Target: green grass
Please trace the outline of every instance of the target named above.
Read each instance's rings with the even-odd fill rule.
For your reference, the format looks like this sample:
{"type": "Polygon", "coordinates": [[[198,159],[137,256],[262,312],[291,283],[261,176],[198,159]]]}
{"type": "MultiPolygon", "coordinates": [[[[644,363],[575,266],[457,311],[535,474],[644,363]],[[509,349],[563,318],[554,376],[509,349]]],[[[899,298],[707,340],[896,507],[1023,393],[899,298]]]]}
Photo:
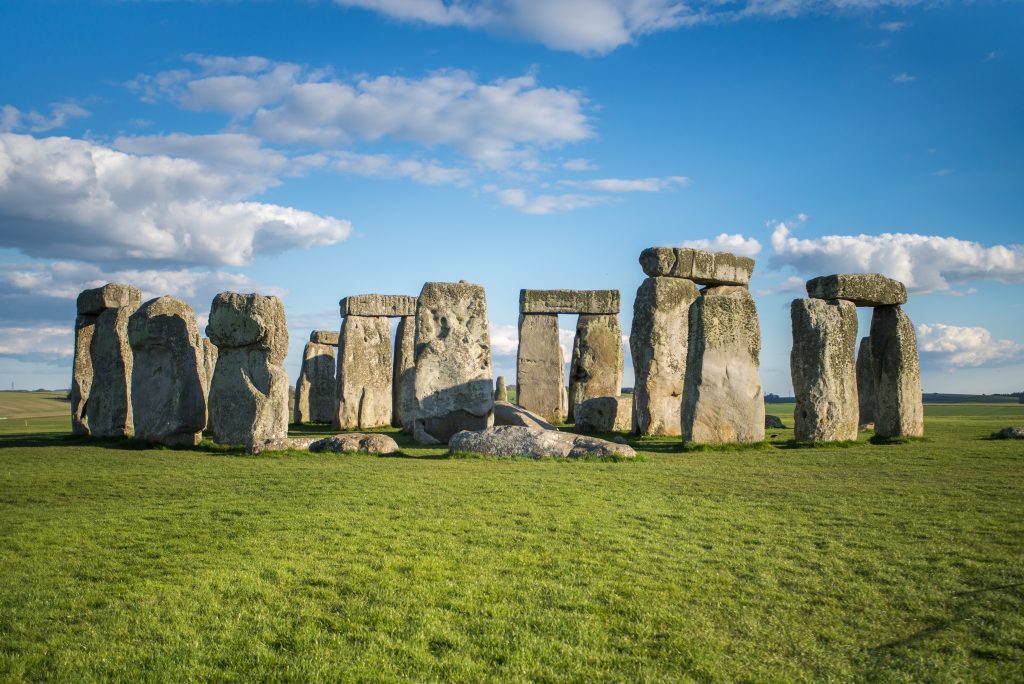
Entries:
{"type": "MultiPolygon", "coordinates": [[[[0,433],[0,680],[100,681],[217,680],[437,680],[1022,681],[1024,674],[1024,444],[985,439],[1002,426],[1024,423],[1024,406],[927,406],[927,439],[888,447],[860,441],[842,448],[791,448],[792,430],[779,430],[757,449],[684,451],[675,439],[632,439],[643,460],[617,463],[446,458],[443,448],[419,448],[396,432],[403,452],[389,457],[287,453],[249,457],[230,447],[172,450],[67,437],[67,418],[0,433]]],[[[792,405],[768,407],[791,426],[792,405]]]]}

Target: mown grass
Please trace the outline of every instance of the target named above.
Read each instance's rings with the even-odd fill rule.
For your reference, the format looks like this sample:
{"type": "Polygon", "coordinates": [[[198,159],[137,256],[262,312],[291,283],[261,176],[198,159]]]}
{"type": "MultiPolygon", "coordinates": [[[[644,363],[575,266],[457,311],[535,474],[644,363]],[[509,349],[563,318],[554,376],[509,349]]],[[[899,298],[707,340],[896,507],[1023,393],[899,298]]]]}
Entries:
{"type": "MultiPolygon", "coordinates": [[[[248,456],[232,448],[149,449],[130,442],[96,442],[64,436],[67,420],[0,432],[0,679],[77,681],[256,680],[425,680],[1012,681],[1024,678],[1024,444],[985,439],[1002,426],[1024,423],[1024,406],[927,407],[927,439],[900,445],[851,444],[841,448],[792,449],[792,430],[772,430],[769,441],[752,449],[684,451],[676,439],[632,439],[643,460],[613,463],[447,458],[443,449],[417,447],[396,432],[403,452],[387,457],[288,453],[248,456]]],[[[791,407],[772,405],[769,409],[791,426],[791,407]]]]}

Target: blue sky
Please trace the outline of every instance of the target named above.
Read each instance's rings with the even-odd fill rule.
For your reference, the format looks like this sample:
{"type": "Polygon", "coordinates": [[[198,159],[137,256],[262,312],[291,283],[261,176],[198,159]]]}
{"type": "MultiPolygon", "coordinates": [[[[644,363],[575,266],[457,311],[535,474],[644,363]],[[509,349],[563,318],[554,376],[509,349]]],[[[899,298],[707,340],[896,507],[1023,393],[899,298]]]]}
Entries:
{"type": "MultiPolygon", "coordinates": [[[[926,391],[1003,392],[1024,390],[1024,60],[1019,41],[1024,9],[1019,3],[839,2],[792,0],[720,3],[667,0],[486,0],[474,1],[356,0],[289,2],[7,2],[0,6],[0,388],[66,387],[69,383],[74,295],[109,279],[133,282],[149,297],[172,293],[190,302],[204,321],[212,295],[224,290],[272,292],[285,299],[292,340],[287,368],[294,379],[309,329],[338,327],[337,300],[362,292],[417,293],[425,280],[471,280],[487,287],[496,372],[514,382],[515,329],[519,288],[618,288],[623,294],[622,328],[628,335],[634,292],[644,278],[636,257],[647,246],[689,244],[744,253],[758,260],[753,283],[763,331],[762,376],[766,392],[789,393],[790,303],[808,277],[837,272],[884,272],[910,285],[909,313],[918,328],[926,391]]],[[[565,316],[566,341],[575,322],[565,316]]]]}

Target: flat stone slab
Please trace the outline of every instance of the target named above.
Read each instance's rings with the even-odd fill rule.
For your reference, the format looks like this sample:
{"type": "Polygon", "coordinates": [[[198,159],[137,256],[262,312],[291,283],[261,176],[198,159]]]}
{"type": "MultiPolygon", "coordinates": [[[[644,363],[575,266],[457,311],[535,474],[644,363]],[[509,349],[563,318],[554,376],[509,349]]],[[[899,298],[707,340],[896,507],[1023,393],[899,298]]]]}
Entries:
{"type": "Polygon", "coordinates": [[[82,291],[77,298],[77,312],[81,315],[98,315],[107,309],[126,307],[137,308],[141,303],[141,293],[139,289],[127,284],[110,283],[101,287],[82,291]]]}
{"type": "Polygon", "coordinates": [[[682,247],[654,247],[643,250],[639,259],[644,272],[651,277],[663,276],[689,279],[701,285],[748,285],[755,263],[752,258],[740,256],[727,252],[712,252],[682,247]]]}
{"type": "Polygon", "coordinates": [[[339,345],[340,334],[338,331],[322,330],[316,330],[311,332],[310,337],[310,342],[316,344],[335,346],[335,347],[339,345]]]}
{"type": "Polygon", "coordinates": [[[533,290],[523,289],[520,293],[520,313],[525,314],[618,314],[620,310],[620,292],[616,290],[533,290]]]}
{"type": "Polygon", "coordinates": [[[341,317],[356,316],[403,317],[416,315],[416,297],[405,295],[362,294],[345,297],[339,301],[341,317]]]}
{"type": "Polygon", "coordinates": [[[460,431],[449,440],[449,453],[473,453],[499,457],[517,457],[540,458],[545,457],[568,458],[634,458],[636,453],[630,446],[577,434],[517,426],[499,426],[480,431],[460,431]]]}
{"type": "Polygon", "coordinates": [[[534,428],[546,430],[557,430],[554,425],[546,421],[542,417],[523,408],[504,401],[496,400],[494,404],[494,426],[516,426],[534,428]]]}
{"type": "Polygon", "coordinates": [[[869,307],[906,304],[907,300],[906,286],[901,282],[879,274],[836,274],[811,279],[806,284],[808,296],[817,299],[839,299],[851,301],[858,306],[869,307]]]}
{"type": "Polygon", "coordinates": [[[340,453],[354,453],[387,454],[398,451],[398,444],[389,436],[378,433],[344,433],[321,439],[312,443],[309,448],[310,452],[315,453],[333,452],[340,453]]]}

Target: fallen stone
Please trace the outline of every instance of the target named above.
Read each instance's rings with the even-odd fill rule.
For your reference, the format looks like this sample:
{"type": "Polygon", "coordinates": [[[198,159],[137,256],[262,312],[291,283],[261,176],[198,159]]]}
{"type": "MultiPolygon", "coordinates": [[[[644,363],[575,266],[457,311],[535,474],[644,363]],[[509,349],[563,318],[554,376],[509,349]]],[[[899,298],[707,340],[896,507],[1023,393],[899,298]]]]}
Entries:
{"type": "Polygon", "coordinates": [[[494,405],[494,426],[517,426],[548,430],[556,430],[555,426],[545,420],[541,417],[523,408],[504,401],[496,401],[494,405]]]}
{"type": "Polygon", "coordinates": [[[748,285],[755,263],[753,259],[726,252],[710,252],[689,248],[653,247],[644,250],[640,256],[640,263],[646,275],[653,277],[671,277],[688,279],[703,285],[748,285]]]}
{"type": "Polygon", "coordinates": [[[630,337],[630,348],[635,374],[633,398],[633,431],[642,435],[680,435],[680,412],[685,373],[688,339],[689,309],[699,295],[696,285],[691,281],[679,278],[651,277],[646,279],[637,291],[630,337]]]}
{"type": "Polygon", "coordinates": [[[791,305],[793,346],[790,359],[792,380],[796,401],[794,413],[794,435],[797,440],[819,442],[855,440],[858,432],[859,412],[854,351],[857,340],[857,313],[854,303],[843,300],[795,299],[791,305]]]}
{"type": "Polygon", "coordinates": [[[498,376],[495,383],[495,392],[494,396],[495,402],[501,401],[502,402],[507,402],[508,400],[506,383],[505,382],[504,376],[498,376]]]}
{"type": "Polygon", "coordinates": [[[294,412],[294,422],[299,424],[312,423],[333,423],[336,413],[336,385],[335,370],[336,366],[335,349],[334,345],[308,342],[304,348],[302,361],[295,389],[294,412]]]}
{"type": "Polygon", "coordinates": [[[598,432],[629,431],[632,426],[632,398],[628,396],[609,396],[592,398],[578,404],[574,412],[576,429],[580,432],[598,432]]]}
{"type": "Polygon", "coordinates": [[[574,421],[574,410],[578,404],[595,397],[618,397],[621,393],[624,358],[618,315],[585,315],[579,315],[574,343],[568,393],[570,422],[574,421]]]}
{"type": "Polygon", "coordinates": [[[137,309],[141,303],[141,291],[131,285],[115,283],[110,283],[101,287],[82,291],[77,298],[77,314],[82,315],[97,316],[105,310],[115,308],[124,308],[137,309]]]}
{"type": "Polygon", "coordinates": [[[566,389],[564,356],[560,344],[557,314],[519,314],[519,344],[517,354],[517,404],[547,421],[564,422],[568,416],[568,397],[566,389]]]}
{"type": "Polygon", "coordinates": [[[620,310],[620,294],[618,290],[533,290],[523,289],[520,293],[520,314],[618,314],[620,310]]]}
{"type": "Polygon", "coordinates": [[[765,429],[785,429],[785,426],[783,422],[780,417],[773,415],[765,415],[765,429]]]}
{"type": "Polygon", "coordinates": [[[759,323],[754,301],[746,287],[722,287],[707,288],[691,307],[686,374],[681,412],[682,434],[684,443],[712,444],[760,442],[764,439],[764,403],[759,371],[759,357],[761,342],[759,323]]]}
{"type": "Polygon", "coordinates": [[[923,409],[918,348],[913,325],[906,313],[898,306],[879,306],[874,309],[870,330],[872,363],[875,395],[874,412],[875,434],[880,437],[921,437],[924,432],[923,409]]]}
{"type": "Polygon", "coordinates": [[[636,455],[634,450],[628,446],[592,437],[570,433],[515,426],[499,426],[480,431],[462,431],[454,435],[448,443],[450,453],[472,453],[500,457],[521,457],[538,458],[545,457],[568,458],[632,458],[636,455]]]}
{"type": "Polygon", "coordinates": [[[339,344],[339,338],[340,336],[338,331],[322,330],[313,330],[310,335],[310,342],[315,344],[326,345],[337,347],[339,344]]]}
{"type": "Polygon", "coordinates": [[[493,425],[493,378],[486,298],[483,286],[466,283],[434,283],[425,283],[421,292],[417,309],[414,394],[416,401],[414,437],[418,443],[445,442],[458,431],[484,429],[493,425]]]}
{"type": "Polygon", "coordinates": [[[343,298],[339,301],[341,317],[355,316],[378,317],[399,317],[416,316],[416,297],[401,295],[361,294],[343,298]]]}
{"type": "Polygon", "coordinates": [[[337,411],[334,424],[338,429],[362,429],[390,425],[392,417],[392,380],[393,366],[390,328],[385,317],[350,315],[343,320],[338,351],[337,382],[337,411]]]}
{"type": "Polygon", "coordinates": [[[415,315],[400,318],[396,331],[393,373],[392,425],[401,428],[409,433],[413,433],[416,407],[414,380],[415,372],[415,315]]]}
{"type": "Polygon", "coordinates": [[[873,421],[871,422],[860,423],[858,428],[860,432],[874,431],[875,425],[873,421]]]}
{"type": "Polygon", "coordinates": [[[1024,427],[1007,427],[996,433],[996,437],[1000,439],[1024,439],[1024,427]]]}
{"type": "Polygon", "coordinates": [[[805,283],[809,297],[820,299],[842,299],[850,301],[859,306],[880,306],[905,304],[907,300],[906,286],[901,282],[879,274],[837,274],[814,278],[805,283]]]}
{"type": "Polygon", "coordinates": [[[148,301],[130,316],[127,327],[128,339],[133,355],[131,398],[135,437],[142,440],[172,446],[195,446],[201,441],[201,434],[207,423],[207,382],[202,338],[199,332],[194,310],[184,302],[168,295],[148,301]]]}
{"type": "Polygon", "coordinates": [[[72,433],[78,435],[86,435],[90,434],[86,409],[93,380],[93,368],[91,356],[91,342],[95,328],[96,316],[80,315],[75,318],[75,344],[73,362],[72,382],[70,395],[71,411],[72,433]]]}
{"type": "Polygon", "coordinates": [[[874,377],[872,365],[870,336],[865,336],[860,341],[856,362],[856,374],[859,410],[859,424],[862,425],[874,422],[874,377]]]}
{"type": "Polygon", "coordinates": [[[105,309],[97,318],[90,346],[90,355],[93,371],[93,377],[86,406],[87,423],[91,435],[101,437],[125,437],[134,435],[134,422],[131,399],[132,391],[131,384],[133,357],[127,334],[128,321],[135,308],[131,306],[105,309]]]}
{"type": "Polygon", "coordinates": [[[376,454],[388,454],[396,452],[399,448],[394,439],[387,435],[376,433],[344,433],[313,442],[309,447],[310,452],[316,453],[333,452],[354,452],[376,454]]]}
{"type": "Polygon", "coordinates": [[[285,437],[283,438],[273,438],[251,443],[247,445],[247,453],[252,454],[257,454],[265,452],[275,452],[291,450],[304,451],[309,450],[311,445],[322,438],[316,437],[309,437],[295,438],[285,437]]]}
{"type": "Polygon", "coordinates": [[[627,445],[629,444],[628,440],[624,437],[620,435],[616,435],[612,441],[617,444],[627,445]]]}

